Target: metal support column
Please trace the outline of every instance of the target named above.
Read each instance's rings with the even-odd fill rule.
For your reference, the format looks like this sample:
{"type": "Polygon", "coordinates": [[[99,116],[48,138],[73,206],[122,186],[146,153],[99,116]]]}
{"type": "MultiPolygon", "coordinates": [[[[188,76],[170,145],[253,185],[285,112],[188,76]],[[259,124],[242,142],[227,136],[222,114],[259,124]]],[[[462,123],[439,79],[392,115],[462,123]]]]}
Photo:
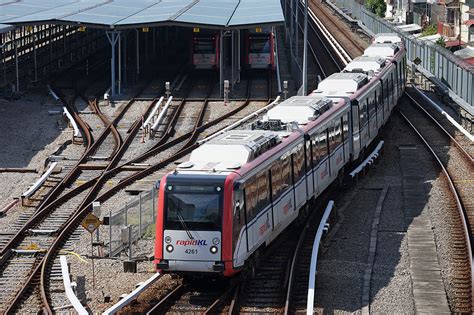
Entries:
{"type": "Polygon", "coordinates": [[[304,22],[304,28],[303,49],[303,66],[302,91],[302,95],[305,96],[307,95],[307,51],[308,29],[307,31],[308,25],[308,0],[305,0],[304,22]]]}
{"type": "Polygon", "coordinates": [[[241,43],[240,28],[237,32],[238,36],[237,41],[237,60],[238,68],[237,66],[238,71],[237,78],[237,82],[240,83],[241,76],[240,78],[241,72],[241,43]]]}
{"type": "Polygon", "coordinates": [[[122,73],[122,46],[121,42],[122,42],[121,36],[119,36],[118,43],[118,93],[120,96],[121,92],[122,73]]]}
{"type": "Polygon", "coordinates": [[[297,64],[299,65],[299,34],[298,15],[298,11],[299,5],[298,1],[300,0],[295,0],[295,55],[297,64]]]}
{"type": "Polygon", "coordinates": [[[139,30],[137,29],[135,29],[136,33],[136,60],[137,74],[141,73],[140,72],[139,49],[139,30]]]}
{"type": "Polygon", "coordinates": [[[18,53],[18,46],[16,36],[16,30],[14,30],[13,33],[13,37],[12,37],[15,49],[15,63],[16,81],[16,85],[15,92],[17,92],[20,90],[19,79],[19,72],[18,53]]]}
{"type": "Polygon", "coordinates": [[[107,31],[106,33],[107,39],[108,39],[111,46],[111,96],[114,97],[116,93],[115,92],[115,63],[115,48],[116,44],[120,37],[120,32],[118,31],[107,31]]]}
{"type": "Polygon", "coordinates": [[[220,96],[223,97],[223,84],[224,78],[223,59],[223,42],[224,32],[222,31],[220,31],[219,56],[219,62],[220,78],[219,82],[220,90],[220,96]]]}
{"type": "Polygon", "coordinates": [[[144,34],[145,38],[145,63],[148,64],[148,32],[147,32],[144,34]]]}
{"type": "Polygon", "coordinates": [[[156,27],[153,27],[152,30],[152,52],[154,57],[156,57],[156,27]]]}
{"type": "Polygon", "coordinates": [[[290,3],[290,35],[289,44],[290,52],[290,56],[293,55],[293,47],[294,29],[294,21],[293,0],[288,0],[290,3]]]}
{"type": "Polygon", "coordinates": [[[231,72],[231,81],[232,87],[232,89],[235,83],[234,77],[235,67],[235,45],[234,30],[232,30],[231,33],[231,72]]]}
{"type": "Polygon", "coordinates": [[[123,77],[124,75],[124,82],[127,83],[127,63],[128,65],[127,56],[127,37],[129,33],[126,31],[124,34],[123,39],[124,43],[123,47],[124,63],[123,67],[124,69],[123,77]]]}
{"type": "Polygon", "coordinates": [[[2,59],[3,75],[4,79],[3,80],[3,84],[6,85],[6,65],[5,54],[4,47],[5,49],[6,38],[5,34],[0,34],[1,41],[0,48],[2,51],[2,59]]]}
{"type": "Polygon", "coordinates": [[[33,50],[34,64],[34,68],[35,82],[39,81],[38,80],[37,71],[37,59],[36,42],[36,36],[34,30],[32,34],[33,40],[33,50]]]}

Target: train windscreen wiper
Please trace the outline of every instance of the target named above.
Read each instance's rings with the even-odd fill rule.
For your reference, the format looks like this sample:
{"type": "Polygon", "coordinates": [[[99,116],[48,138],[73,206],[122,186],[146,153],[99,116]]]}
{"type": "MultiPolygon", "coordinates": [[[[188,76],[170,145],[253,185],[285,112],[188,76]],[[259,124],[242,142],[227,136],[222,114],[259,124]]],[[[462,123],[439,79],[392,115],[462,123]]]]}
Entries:
{"type": "Polygon", "coordinates": [[[181,208],[179,205],[177,209],[177,214],[179,221],[184,229],[186,233],[191,240],[195,239],[194,238],[192,235],[192,234],[186,224],[184,219],[181,214],[181,208]]]}

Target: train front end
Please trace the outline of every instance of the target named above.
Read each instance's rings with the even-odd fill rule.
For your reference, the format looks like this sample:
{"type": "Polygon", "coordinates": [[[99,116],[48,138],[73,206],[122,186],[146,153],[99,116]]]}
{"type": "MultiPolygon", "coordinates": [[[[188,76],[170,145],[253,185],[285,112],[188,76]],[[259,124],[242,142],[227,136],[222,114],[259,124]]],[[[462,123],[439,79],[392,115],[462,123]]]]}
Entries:
{"type": "Polygon", "coordinates": [[[155,260],[156,268],[165,272],[222,274],[225,269],[223,258],[223,230],[224,188],[226,177],[217,175],[211,176],[173,172],[163,178],[160,184],[155,246],[155,260]]]}
{"type": "Polygon", "coordinates": [[[254,69],[274,69],[274,40],[272,32],[267,32],[265,33],[249,33],[247,39],[247,64],[249,68],[254,69]]]}

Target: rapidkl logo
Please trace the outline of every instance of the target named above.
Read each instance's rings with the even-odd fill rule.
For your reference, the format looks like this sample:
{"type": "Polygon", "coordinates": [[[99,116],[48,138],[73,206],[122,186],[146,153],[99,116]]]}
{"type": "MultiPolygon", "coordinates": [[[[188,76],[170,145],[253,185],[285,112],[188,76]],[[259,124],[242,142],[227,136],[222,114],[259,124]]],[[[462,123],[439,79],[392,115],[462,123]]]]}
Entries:
{"type": "Polygon", "coordinates": [[[187,246],[207,246],[207,240],[197,240],[193,239],[195,240],[178,240],[176,241],[176,245],[187,246]]]}

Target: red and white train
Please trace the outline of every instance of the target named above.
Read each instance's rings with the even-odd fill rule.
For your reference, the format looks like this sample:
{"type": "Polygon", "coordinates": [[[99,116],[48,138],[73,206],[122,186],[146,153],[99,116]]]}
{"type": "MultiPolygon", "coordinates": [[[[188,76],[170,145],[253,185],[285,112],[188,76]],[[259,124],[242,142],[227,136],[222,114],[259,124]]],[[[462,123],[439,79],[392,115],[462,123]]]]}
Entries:
{"type": "Polygon", "coordinates": [[[384,34],[376,37],[375,42],[365,51],[364,56],[357,58],[346,67],[342,73],[334,74],[322,81],[310,96],[290,98],[271,109],[263,119],[253,124],[249,130],[235,130],[229,131],[203,144],[191,153],[190,160],[178,166],[175,171],[163,177],[160,182],[156,227],[155,260],[156,268],[164,271],[185,273],[191,272],[231,277],[252,263],[255,253],[269,244],[295,220],[308,200],[315,198],[344,172],[344,167],[360,157],[385,123],[404,90],[405,82],[405,50],[397,35],[384,34]]]}
{"type": "Polygon", "coordinates": [[[275,52],[274,33],[270,29],[262,31],[259,27],[260,32],[256,32],[250,31],[247,33],[245,46],[246,48],[246,59],[245,61],[248,68],[253,69],[275,69],[275,52]]]}
{"type": "Polygon", "coordinates": [[[193,66],[197,69],[218,69],[219,67],[220,50],[219,47],[220,36],[218,33],[210,32],[194,33],[191,48],[191,54],[192,62],[193,66]]]}

